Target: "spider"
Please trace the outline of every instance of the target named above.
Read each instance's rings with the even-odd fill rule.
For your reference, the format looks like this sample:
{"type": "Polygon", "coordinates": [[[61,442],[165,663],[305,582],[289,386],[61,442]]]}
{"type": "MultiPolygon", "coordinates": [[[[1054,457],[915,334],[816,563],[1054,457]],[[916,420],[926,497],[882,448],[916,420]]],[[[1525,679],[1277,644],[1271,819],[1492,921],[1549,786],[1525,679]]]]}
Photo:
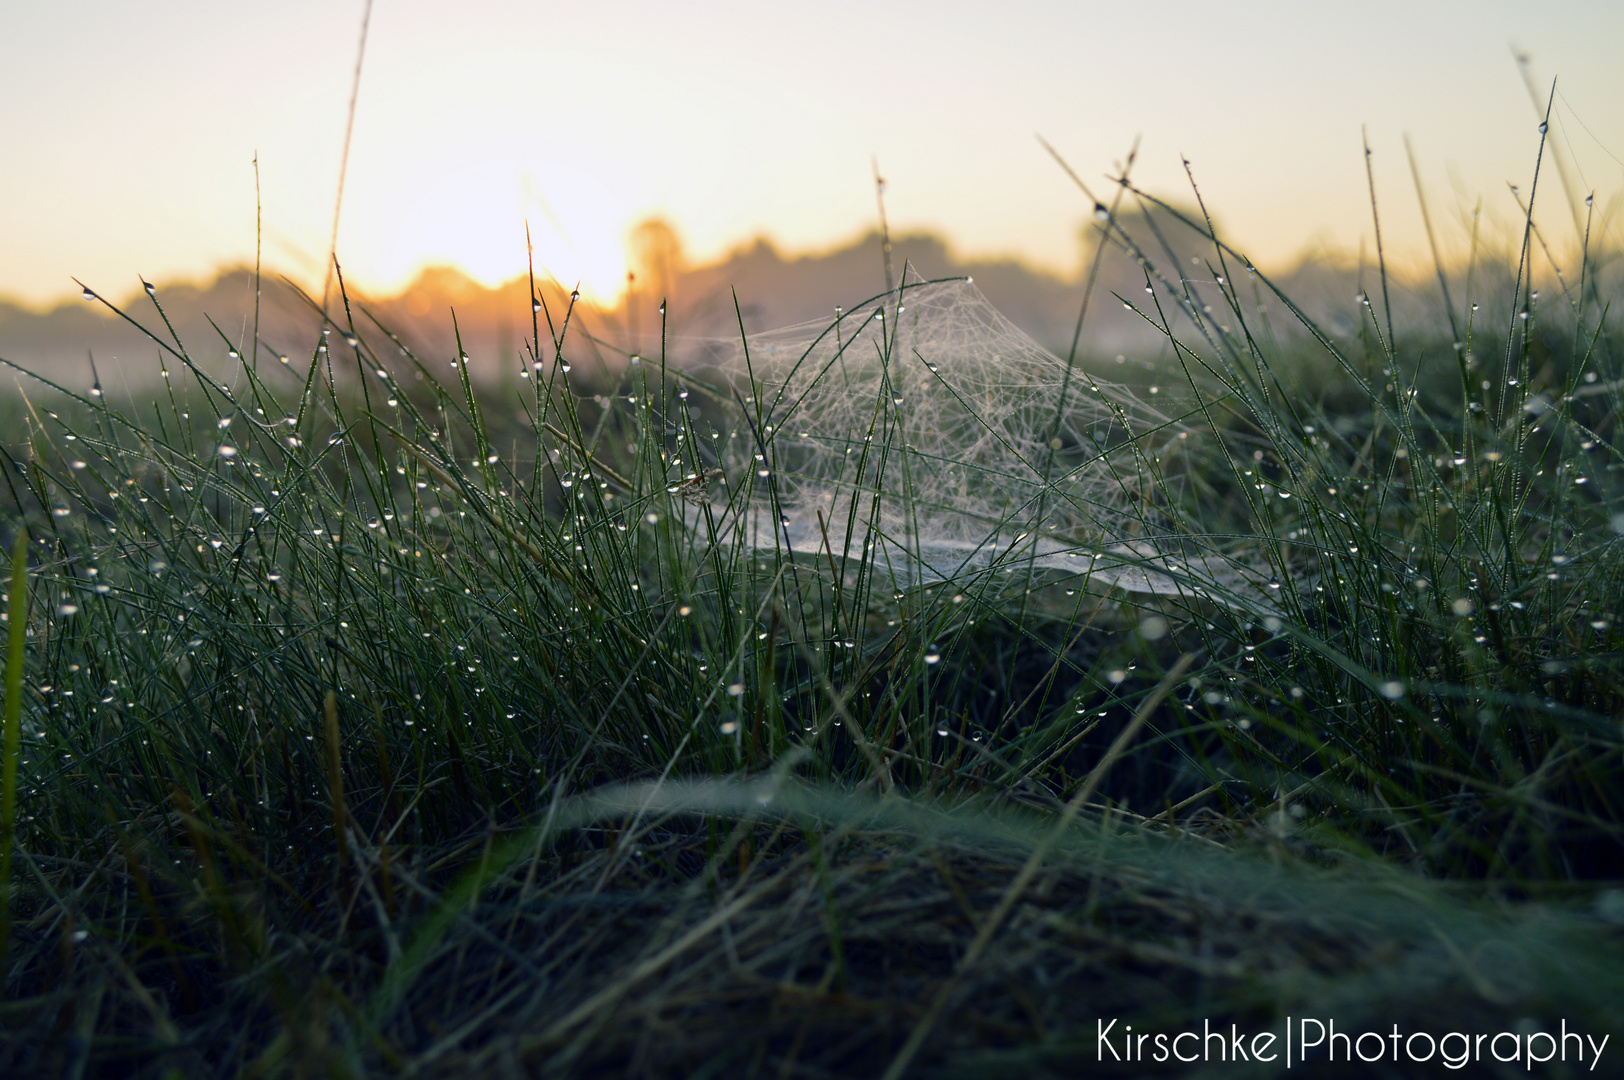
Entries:
{"type": "Polygon", "coordinates": [[[694,505],[702,505],[708,502],[708,489],[711,481],[724,475],[722,469],[710,469],[700,473],[690,474],[668,490],[694,505]]]}

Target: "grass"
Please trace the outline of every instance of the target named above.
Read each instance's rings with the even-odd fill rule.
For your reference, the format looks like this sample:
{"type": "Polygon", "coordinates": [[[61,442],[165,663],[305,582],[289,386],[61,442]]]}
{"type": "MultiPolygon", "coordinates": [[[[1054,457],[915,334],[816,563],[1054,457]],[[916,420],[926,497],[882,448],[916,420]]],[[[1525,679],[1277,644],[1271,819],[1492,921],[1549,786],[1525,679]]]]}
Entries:
{"type": "MultiPolygon", "coordinates": [[[[1485,295],[1486,259],[1433,335],[1396,335],[1376,292],[1351,342],[1322,332],[1198,218],[1183,221],[1213,248],[1198,278],[1102,205],[1101,228],[1146,268],[1147,294],[1116,298],[1166,330],[1179,379],[1176,453],[1129,426],[1107,448],[1059,454],[1069,470],[1105,459],[1121,479],[1139,560],[1180,587],[1154,596],[1008,562],[934,586],[739,541],[722,520],[754,495],[759,386],[703,379],[650,356],[614,372],[577,362],[578,314],[536,305],[518,399],[491,400],[460,361],[421,356],[345,298],[300,360],[222,340],[197,353],[163,330],[161,296],[143,317],[165,373],[145,402],[53,385],[18,403],[6,487],[34,601],[10,632],[26,689],[8,695],[6,776],[18,775],[11,941],[0,968],[0,1061],[8,1075],[1047,1075],[1097,1067],[1096,1020],[1118,1016],[1144,1030],[1217,1023],[1258,1030],[1308,1012],[1347,1023],[1498,1032],[1524,1020],[1608,1032],[1621,1021],[1619,897],[1624,493],[1617,429],[1624,363],[1588,249],[1577,277],[1530,289],[1540,239],[1530,218],[1506,291],[1485,295]],[[1272,579],[1255,595],[1218,571],[1238,564],[1272,579]],[[1291,327],[1263,322],[1263,298],[1298,315],[1291,327]]],[[[1121,198],[1168,208],[1123,179],[1121,198]]],[[[1075,499],[1060,468],[1047,500],[1075,499]]],[[[902,455],[883,429],[871,453],[902,455]]]]}

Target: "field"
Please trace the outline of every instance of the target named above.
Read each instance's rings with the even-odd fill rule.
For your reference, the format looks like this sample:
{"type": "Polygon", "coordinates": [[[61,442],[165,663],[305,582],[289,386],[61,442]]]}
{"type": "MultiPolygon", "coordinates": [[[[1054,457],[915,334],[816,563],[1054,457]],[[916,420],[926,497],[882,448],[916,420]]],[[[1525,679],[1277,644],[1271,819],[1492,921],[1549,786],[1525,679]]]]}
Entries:
{"type": "MultiPolygon", "coordinates": [[[[144,399],[39,382],[7,404],[6,522],[16,550],[10,596],[0,877],[0,1071],[9,1076],[1033,1076],[1142,1071],[1125,1032],[1282,1031],[1294,1016],[1356,1032],[1506,1033],[1524,1056],[1500,1066],[1481,1048],[1471,1068],[1524,1071],[1560,1024],[1598,1040],[1624,1023],[1624,663],[1624,356],[1605,260],[1587,247],[1558,273],[1531,216],[1515,247],[1439,275],[1427,326],[1394,326],[1385,267],[1373,262],[1352,334],[1326,332],[1233,249],[1126,181],[1095,217],[1112,246],[1144,267],[1144,292],[1089,290],[1083,306],[1128,305],[1168,338],[1154,370],[1044,353],[997,316],[968,283],[912,277],[820,326],[709,344],[591,363],[569,307],[535,293],[528,344],[503,389],[475,382],[467,358],[419,354],[341,293],[304,353],[181,341],[166,331],[161,296],[126,317],[147,331],[165,374],[144,399]],[[1198,266],[1125,218],[1148,205],[1206,248],[1198,266]]],[[[1205,1044],[1188,1070],[1239,1076],[1279,1068],[1205,1044]]],[[[1616,1070],[1622,1047],[1570,1052],[1568,1072],[1616,1070]]],[[[1396,1036],[1382,1076],[1439,1069],[1400,1058],[1396,1036]]]]}

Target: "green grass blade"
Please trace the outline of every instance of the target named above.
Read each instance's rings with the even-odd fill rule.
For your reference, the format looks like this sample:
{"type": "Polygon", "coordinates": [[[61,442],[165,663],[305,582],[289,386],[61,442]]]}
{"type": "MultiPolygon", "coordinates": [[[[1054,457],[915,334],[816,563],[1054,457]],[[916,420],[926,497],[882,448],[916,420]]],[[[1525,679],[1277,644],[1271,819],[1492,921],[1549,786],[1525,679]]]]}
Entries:
{"type": "Polygon", "coordinates": [[[0,746],[0,957],[4,957],[9,950],[11,904],[10,886],[12,854],[15,841],[17,771],[20,743],[20,727],[27,605],[26,579],[28,538],[26,529],[20,529],[13,548],[11,582],[9,592],[9,635],[5,675],[5,701],[3,725],[3,742],[0,746]]]}

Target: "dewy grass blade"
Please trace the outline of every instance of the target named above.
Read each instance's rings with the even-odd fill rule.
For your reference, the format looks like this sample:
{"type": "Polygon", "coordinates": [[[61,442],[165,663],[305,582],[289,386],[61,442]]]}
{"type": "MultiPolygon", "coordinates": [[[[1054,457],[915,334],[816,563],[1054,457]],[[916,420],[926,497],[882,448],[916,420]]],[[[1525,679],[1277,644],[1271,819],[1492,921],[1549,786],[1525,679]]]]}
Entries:
{"type": "Polygon", "coordinates": [[[26,528],[19,527],[12,554],[8,601],[8,643],[5,667],[3,726],[0,730],[0,795],[0,962],[4,961],[9,951],[11,920],[11,881],[13,853],[16,842],[16,816],[18,760],[20,751],[20,728],[28,603],[27,578],[28,534],[26,528]]]}

